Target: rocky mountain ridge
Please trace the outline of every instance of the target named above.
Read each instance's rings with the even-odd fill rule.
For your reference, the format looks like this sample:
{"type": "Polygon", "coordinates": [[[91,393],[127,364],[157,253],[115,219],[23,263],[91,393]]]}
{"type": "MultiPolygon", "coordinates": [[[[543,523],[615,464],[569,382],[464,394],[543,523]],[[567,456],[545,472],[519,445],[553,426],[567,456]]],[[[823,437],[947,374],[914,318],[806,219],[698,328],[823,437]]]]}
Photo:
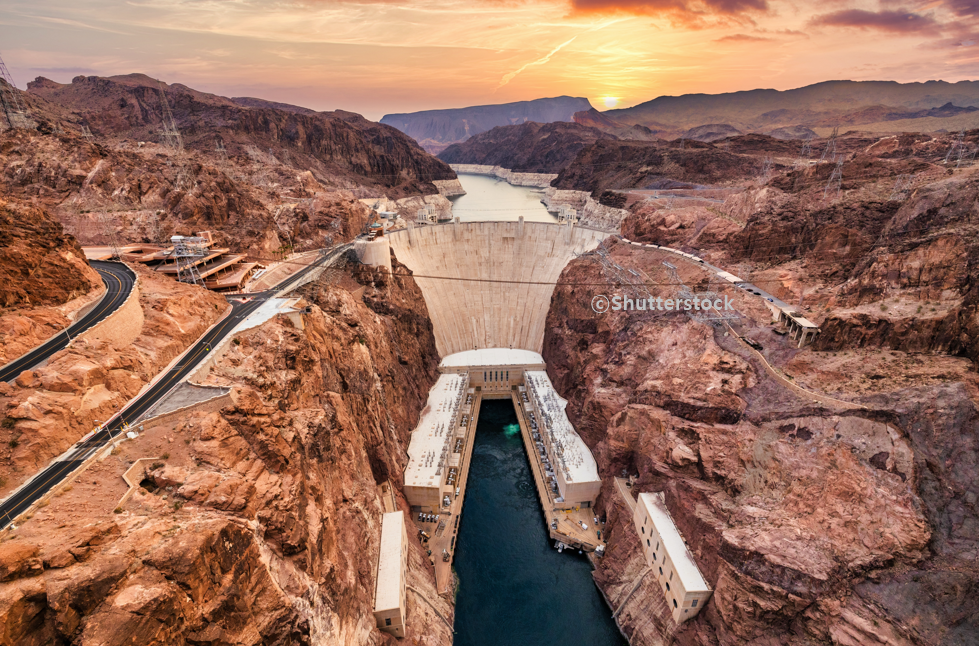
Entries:
{"type": "Polygon", "coordinates": [[[499,126],[520,124],[531,121],[541,123],[571,121],[574,113],[592,108],[587,99],[565,96],[501,104],[384,115],[380,122],[394,127],[416,140],[427,150],[436,154],[452,143],[462,142],[471,137],[499,126]]]}

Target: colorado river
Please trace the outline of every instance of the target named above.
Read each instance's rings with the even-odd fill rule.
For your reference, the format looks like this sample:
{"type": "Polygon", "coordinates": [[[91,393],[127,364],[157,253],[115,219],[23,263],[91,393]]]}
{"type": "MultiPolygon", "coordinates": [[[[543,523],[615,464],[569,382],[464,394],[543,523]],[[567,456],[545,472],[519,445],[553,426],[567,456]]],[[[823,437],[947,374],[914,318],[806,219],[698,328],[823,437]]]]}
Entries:
{"type": "Polygon", "coordinates": [[[621,646],[625,644],[598,589],[593,582],[589,560],[572,552],[557,553],[548,537],[512,402],[508,400],[482,400],[465,502],[454,563],[459,582],[455,619],[455,646],[523,646],[541,644],[586,644],[590,646],[621,646]]]}
{"type": "Polygon", "coordinates": [[[459,174],[458,177],[467,194],[451,198],[453,216],[459,216],[461,221],[483,221],[516,220],[522,215],[526,221],[557,222],[557,218],[548,212],[541,202],[542,194],[530,188],[513,186],[502,180],[488,176],[469,174],[459,174]]]}

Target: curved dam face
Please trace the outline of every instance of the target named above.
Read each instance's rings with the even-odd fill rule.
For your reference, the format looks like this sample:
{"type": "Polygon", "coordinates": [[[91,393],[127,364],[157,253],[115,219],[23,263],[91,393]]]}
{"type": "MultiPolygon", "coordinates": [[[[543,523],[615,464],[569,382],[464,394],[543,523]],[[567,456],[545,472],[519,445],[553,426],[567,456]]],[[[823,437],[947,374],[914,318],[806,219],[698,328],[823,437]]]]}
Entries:
{"type": "Polygon", "coordinates": [[[444,357],[462,351],[485,348],[513,348],[541,352],[546,318],[557,278],[574,255],[594,249],[609,234],[601,231],[553,223],[510,221],[506,222],[457,222],[441,225],[415,227],[391,233],[388,238],[398,260],[411,269],[424,296],[433,325],[438,352],[444,357]],[[520,285],[505,281],[524,281],[520,285]]]}

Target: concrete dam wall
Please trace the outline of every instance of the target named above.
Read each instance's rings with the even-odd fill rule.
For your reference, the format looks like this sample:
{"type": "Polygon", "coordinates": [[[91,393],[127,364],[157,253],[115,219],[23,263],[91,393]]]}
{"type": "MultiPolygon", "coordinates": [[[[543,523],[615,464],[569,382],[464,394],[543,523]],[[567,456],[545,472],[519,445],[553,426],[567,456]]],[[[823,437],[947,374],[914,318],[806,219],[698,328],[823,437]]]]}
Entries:
{"type": "Polygon", "coordinates": [[[541,353],[547,312],[557,279],[574,254],[594,249],[609,234],[596,230],[550,223],[511,221],[507,222],[460,222],[402,230],[389,234],[390,245],[399,261],[411,269],[423,293],[433,325],[438,351],[444,357],[461,351],[485,348],[518,348],[541,353]],[[479,281],[527,281],[552,284],[521,284],[479,281]]]}

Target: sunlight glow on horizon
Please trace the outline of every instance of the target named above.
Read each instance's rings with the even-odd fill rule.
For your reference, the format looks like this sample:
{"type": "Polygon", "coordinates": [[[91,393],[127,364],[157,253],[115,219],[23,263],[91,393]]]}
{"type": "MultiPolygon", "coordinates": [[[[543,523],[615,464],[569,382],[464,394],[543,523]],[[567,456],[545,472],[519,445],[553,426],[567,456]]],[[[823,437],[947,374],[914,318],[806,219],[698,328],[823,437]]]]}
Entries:
{"type": "MultiPolygon", "coordinates": [[[[951,82],[979,78],[979,40],[968,36],[976,26],[944,5],[924,9],[925,0],[914,0],[932,21],[918,32],[902,26],[846,24],[848,10],[865,0],[836,0],[831,9],[812,2],[784,12],[786,0],[770,0],[771,10],[734,15],[709,10],[694,14],[628,12],[628,6],[595,0],[589,6],[605,7],[611,14],[581,10],[582,0],[530,0],[517,4],[434,0],[320,2],[307,0],[244,0],[234,3],[169,0],[135,3],[124,0],[7,0],[0,28],[4,43],[3,56],[19,88],[38,75],[66,84],[78,74],[107,76],[137,72],[224,96],[253,96],[321,110],[348,109],[375,120],[388,113],[492,104],[559,96],[591,97],[598,110],[628,107],[666,95],[729,92],[762,88],[786,90],[832,79],[916,81],[939,79],[951,82]]],[[[863,10],[861,21],[879,15],[863,10]]]]}

